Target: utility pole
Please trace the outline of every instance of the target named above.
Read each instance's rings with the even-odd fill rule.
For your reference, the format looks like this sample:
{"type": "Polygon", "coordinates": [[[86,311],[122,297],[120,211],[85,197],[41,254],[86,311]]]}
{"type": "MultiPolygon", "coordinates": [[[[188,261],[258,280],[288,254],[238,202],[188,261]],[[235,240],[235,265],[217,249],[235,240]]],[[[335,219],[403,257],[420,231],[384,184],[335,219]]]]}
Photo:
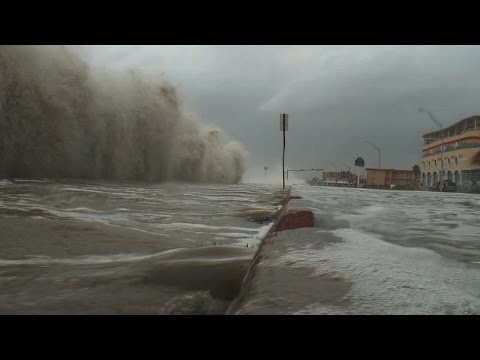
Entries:
{"type": "Polygon", "coordinates": [[[380,152],[380,148],[371,142],[367,140],[368,141],[364,141],[367,143],[377,150],[378,152],[378,168],[381,169],[381,160],[380,162],[381,157],[380,152]]]}
{"type": "MultiPolygon", "coordinates": [[[[355,156],[354,158],[352,154],[348,153],[344,153],[344,155],[346,155],[352,159],[355,166],[355,164],[356,159],[355,156]]],[[[353,172],[354,177],[357,176],[357,189],[359,186],[359,176],[356,175],[355,167],[354,168],[354,174],[353,172]]],[[[350,172],[350,167],[349,170],[350,172]]]]}
{"type": "Polygon", "coordinates": [[[344,165],[348,170],[348,187],[350,187],[351,177],[351,170],[350,166],[348,166],[345,162],[344,165]]]}
{"type": "MultiPolygon", "coordinates": [[[[444,145],[444,138],[443,131],[440,132],[441,140],[441,152],[440,150],[441,156],[441,166],[440,179],[438,180],[442,181],[443,180],[444,170],[443,151],[444,145]]],[[[443,128],[443,124],[436,120],[436,119],[433,115],[429,110],[423,108],[419,108],[419,112],[423,112],[427,113],[429,117],[439,128],[441,131],[443,128]]]]}
{"type": "Polygon", "coordinates": [[[283,189],[285,189],[285,132],[288,131],[288,114],[284,113],[283,113],[281,114],[280,115],[280,130],[283,131],[283,150],[282,165],[283,185],[283,189]]]}
{"type": "Polygon", "coordinates": [[[265,175],[265,180],[266,182],[267,175],[268,167],[264,167],[265,175]]]}

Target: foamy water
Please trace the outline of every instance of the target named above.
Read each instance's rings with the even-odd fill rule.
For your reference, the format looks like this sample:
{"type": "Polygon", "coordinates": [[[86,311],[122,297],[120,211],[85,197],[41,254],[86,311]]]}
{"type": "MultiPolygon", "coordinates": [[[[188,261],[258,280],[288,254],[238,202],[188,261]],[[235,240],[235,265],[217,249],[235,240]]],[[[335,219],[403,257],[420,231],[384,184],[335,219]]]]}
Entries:
{"type": "Polygon", "coordinates": [[[277,188],[260,185],[204,185],[169,183],[164,184],[72,181],[11,181],[1,180],[0,188],[0,313],[85,313],[104,314],[133,313],[137,314],[222,313],[237,291],[259,243],[272,226],[273,218],[264,215],[260,220],[254,217],[259,213],[273,216],[279,210],[277,188]]]}
{"type": "Polygon", "coordinates": [[[480,314],[480,196],[475,194],[385,191],[373,190],[296,186],[292,192],[301,196],[302,200],[293,200],[290,205],[311,208],[315,215],[315,227],[282,232],[276,237],[271,249],[266,250],[266,260],[256,274],[257,279],[254,287],[262,287],[263,292],[254,293],[240,313],[315,314],[480,314]]]}

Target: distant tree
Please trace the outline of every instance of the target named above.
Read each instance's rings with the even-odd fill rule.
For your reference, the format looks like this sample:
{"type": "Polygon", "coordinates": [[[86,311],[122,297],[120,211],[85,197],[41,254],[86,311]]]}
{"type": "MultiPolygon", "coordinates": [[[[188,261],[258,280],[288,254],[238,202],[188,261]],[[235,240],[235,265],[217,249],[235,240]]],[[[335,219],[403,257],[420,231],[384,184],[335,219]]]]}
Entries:
{"type": "Polygon", "coordinates": [[[416,176],[418,177],[421,173],[420,169],[418,165],[414,165],[412,169],[415,175],[416,176]]]}

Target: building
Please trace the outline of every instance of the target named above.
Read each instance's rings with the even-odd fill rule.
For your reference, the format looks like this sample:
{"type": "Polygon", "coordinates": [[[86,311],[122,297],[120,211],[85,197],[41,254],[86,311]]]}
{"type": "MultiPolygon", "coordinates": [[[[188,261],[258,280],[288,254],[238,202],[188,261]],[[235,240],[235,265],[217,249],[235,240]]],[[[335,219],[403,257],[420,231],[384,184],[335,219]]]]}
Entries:
{"type": "Polygon", "coordinates": [[[421,182],[423,187],[430,187],[438,181],[442,179],[447,179],[452,180],[461,186],[475,185],[480,183],[480,116],[472,116],[459,121],[446,128],[423,135],[424,144],[422,148],[422,157],[420,165],[421,175],[421,182]]]}
{"type": "Polygon", "coordinates": [[[420,182],[420,174],[413,170],[380,169],[376,168],[367,168],[366,187],[377,188],[390,188],[393,186],[403,188],[414,188],[418,186],[420,182]]]}
{"type": "Polygon", "coordinates": [[[343,186],[347,187],[352,186],[356,186],[357,182],[357,175],[353,174],[348,171],[333,171],[329,172],[323,172],[321,184],[325,186],[343,186]]]}

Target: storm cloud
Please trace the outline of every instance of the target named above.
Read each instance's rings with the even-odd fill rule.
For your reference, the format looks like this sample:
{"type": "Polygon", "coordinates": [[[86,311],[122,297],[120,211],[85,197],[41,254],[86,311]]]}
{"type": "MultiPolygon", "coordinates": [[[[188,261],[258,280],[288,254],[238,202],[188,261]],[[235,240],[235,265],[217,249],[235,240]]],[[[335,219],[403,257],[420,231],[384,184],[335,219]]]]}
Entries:
{"type": "Polygon", "coordinates": [[[109,70],[140,69],[147,78],[165,74],[175,87],[183,100],[183,109],[194,114],[210,126],[222,128],[228,137],[243,144],[248,152],[245,180],[264,178],[263,166],[270,166],[271,176],[281,177],[282,136],[279,127],[279,113],[289,112],[289,130],[287,134],[286,168],[308,168],[343,169],[352,165],[351,156],[363,156],[367,167],[377,167],[377,151],[364,142],[369,140],[381,148],[383,167],[409,169],[419,162],[423,134],[437,129],[426,114],[418,111],[419,107],[428,108],[445,127],[465,117],[479,113],[478,96],[480,88],[477,72],[480,67],[480,46],[281,46],[245,45],[214,46],[192,45],[166,46],[145,46],[141,45],[103,46],[72,46],[93,65],[109,70]]]}

